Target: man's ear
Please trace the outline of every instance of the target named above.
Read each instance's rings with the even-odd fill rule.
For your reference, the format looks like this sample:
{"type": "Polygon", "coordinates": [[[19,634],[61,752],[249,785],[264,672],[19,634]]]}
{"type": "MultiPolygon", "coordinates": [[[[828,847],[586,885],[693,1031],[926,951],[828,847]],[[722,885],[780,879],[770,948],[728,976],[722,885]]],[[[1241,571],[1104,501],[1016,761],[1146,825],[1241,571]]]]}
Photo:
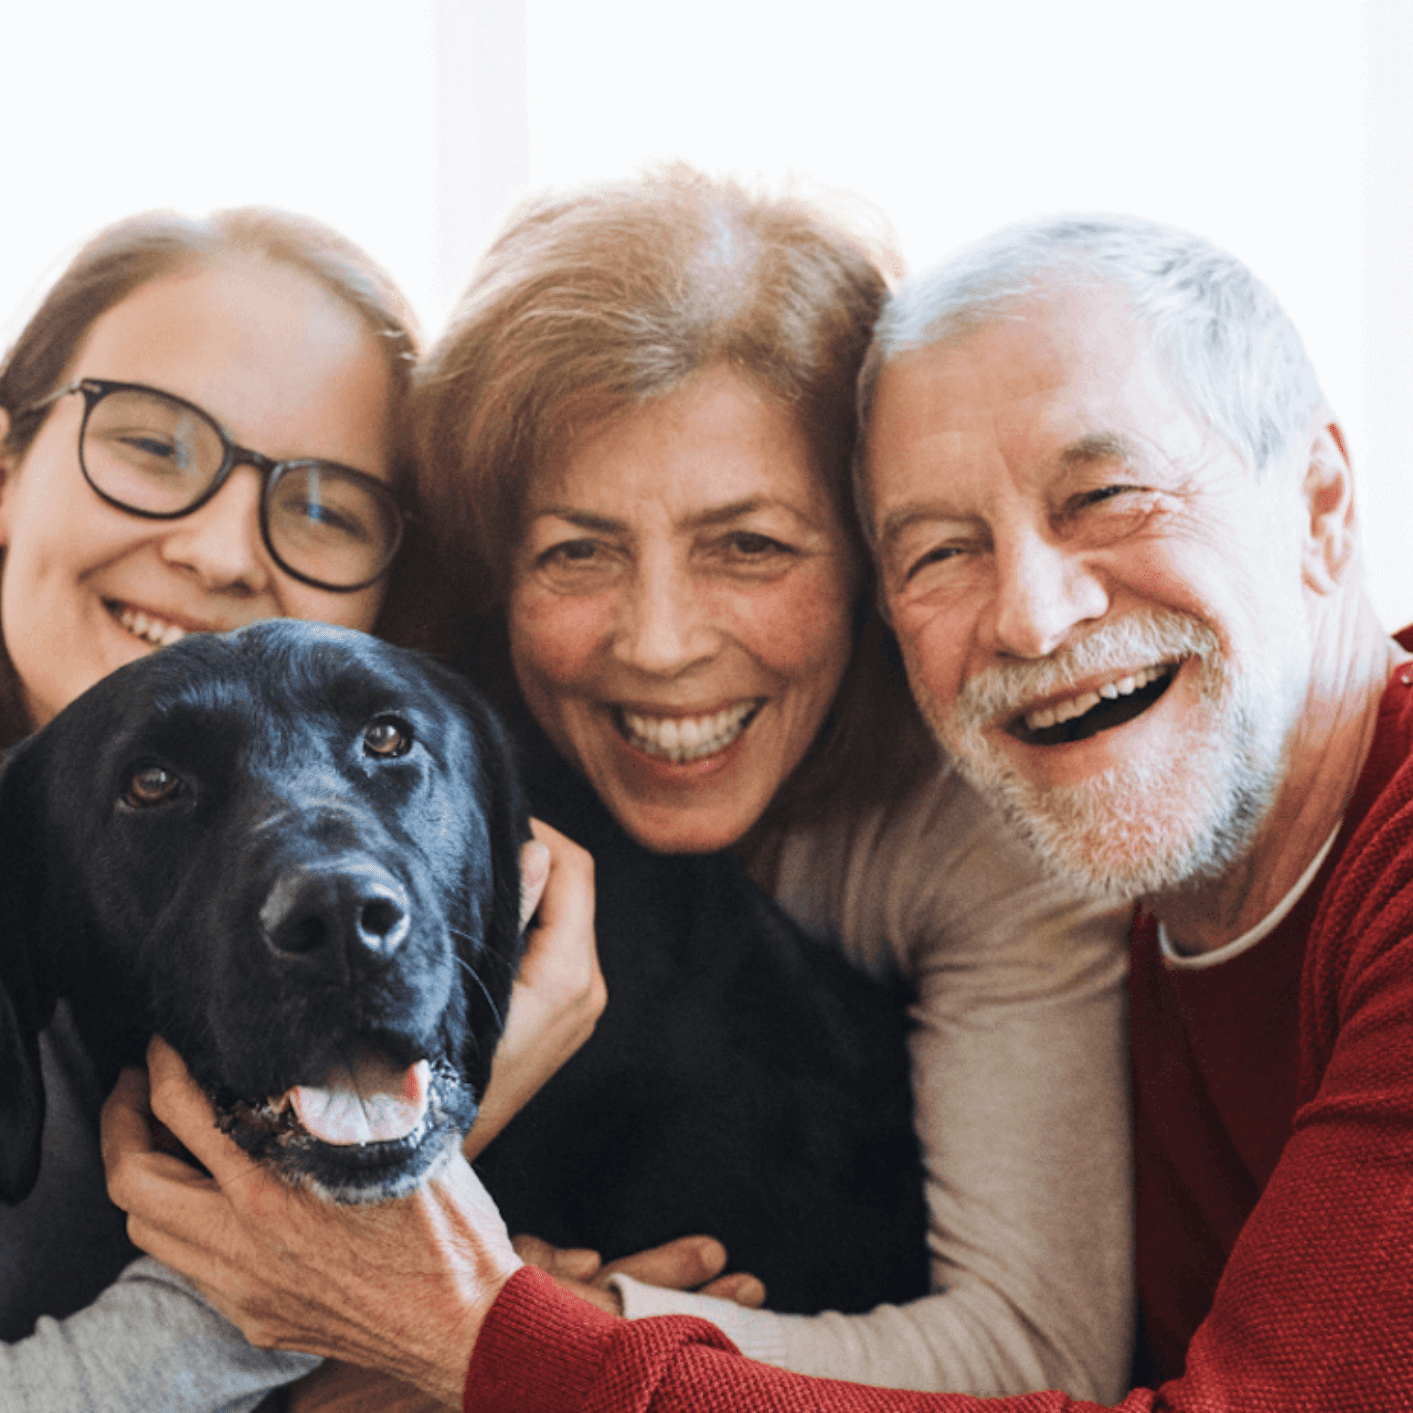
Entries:
{"type": "Polygon", "coordinates": [[[1344,582],[1357,555],[1357,540],[1352,473],[1343,431],[1325,408],[1319,417],[1311,445],[1301,494],[1307,515],[1307,534],[1303,554],[1304,583],[1321,595],[1332,593],[1344,582]]]}

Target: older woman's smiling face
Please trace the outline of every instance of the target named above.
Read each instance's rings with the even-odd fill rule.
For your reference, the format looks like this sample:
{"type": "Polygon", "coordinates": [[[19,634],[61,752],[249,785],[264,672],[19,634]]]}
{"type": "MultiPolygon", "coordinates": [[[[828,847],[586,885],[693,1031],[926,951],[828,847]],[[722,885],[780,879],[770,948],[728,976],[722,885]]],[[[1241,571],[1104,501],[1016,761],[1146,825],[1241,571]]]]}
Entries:
{"type": "Polygon", "coordinates": [[[666,852],[703,852],[733,845],[753,826],[817,735],[848,663],[859,569],[848,535],[791,412],[723,367],[699,374],[675,393],[591,431],[571,444],[560,465],[532,486],[514,562],[509,608],[510,641],[517,678],[528,705],[557,748],[584,774],[624,828],[647,847],[666,852]]]}

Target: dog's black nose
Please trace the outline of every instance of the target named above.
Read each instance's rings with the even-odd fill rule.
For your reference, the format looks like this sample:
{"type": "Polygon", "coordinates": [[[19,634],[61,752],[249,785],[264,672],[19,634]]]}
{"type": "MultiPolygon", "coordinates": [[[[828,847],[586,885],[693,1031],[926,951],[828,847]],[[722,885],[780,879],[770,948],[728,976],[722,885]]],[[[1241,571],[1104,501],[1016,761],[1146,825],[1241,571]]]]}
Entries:
{"type": "Polygon", "coordinates": [[[325,953],[345,958],[351,962],[391,958],[410,931],[410,912],[406,892],[394,878],[374,867],[343,867],[323,869],[297,868],[283,873],[272,887],[260,912],[260,923],[271,948],[280,955],[313,957],[325,953]]]}

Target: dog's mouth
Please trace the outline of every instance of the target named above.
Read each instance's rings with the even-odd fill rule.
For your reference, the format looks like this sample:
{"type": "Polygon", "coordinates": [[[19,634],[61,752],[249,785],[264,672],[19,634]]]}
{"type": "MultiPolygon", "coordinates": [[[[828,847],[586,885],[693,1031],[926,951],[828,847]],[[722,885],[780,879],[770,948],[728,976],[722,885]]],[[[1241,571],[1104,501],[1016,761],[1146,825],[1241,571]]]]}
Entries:
{"type": "Polygon", "coordinates": [[[333,1148],[402,1142],[411,1138],[423,1124],[429,1109],[432,1079],[430,1062],[423,1058],[404,1069],[373,1050],[355,1058],[351,1067],[337,1066],[321,1085],[296,1085],[272,1103],[275,1108],[291,1105],[299,1122],[313,1138],[333,1148]]]}
{"type": "Polygon", "coordinates": [[[278,1095],[262,1099],[243,1099],[226,1092],[214,1096],[219,1127],[255,1158],[272,1163],[285,1179],[310,1188],[327,1199],[345,1203],[383,1200],[412,1190],[428,1177],[448,1145],[468,1128],[477,1106],[469,1088],[450,1063],[420,1058],[406,1065],[374,1047],[362,1047],[348,1060],[334,1064],[317,1084],[298,1084],[278,1095]]]}

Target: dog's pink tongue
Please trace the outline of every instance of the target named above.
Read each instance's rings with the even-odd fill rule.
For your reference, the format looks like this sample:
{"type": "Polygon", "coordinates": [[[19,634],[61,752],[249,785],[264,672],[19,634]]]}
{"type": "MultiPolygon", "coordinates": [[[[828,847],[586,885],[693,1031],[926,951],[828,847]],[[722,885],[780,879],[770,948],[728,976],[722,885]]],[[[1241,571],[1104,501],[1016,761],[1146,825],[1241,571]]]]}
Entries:
{"type": "Polygon", "coordinates": [[[337,1068],[323,1086],[297,1086],[289,1092],[297,1115],[305,1130],[326,1144],[343,1146],[394,1141],[408,1136],[420,1123],[428,1107],[430,1087],[430,1064],[424,1059],[408,1068],[398,1068],[380,1056],[369,1054],[356,1059],[353,1069],[337,1068]]]}

